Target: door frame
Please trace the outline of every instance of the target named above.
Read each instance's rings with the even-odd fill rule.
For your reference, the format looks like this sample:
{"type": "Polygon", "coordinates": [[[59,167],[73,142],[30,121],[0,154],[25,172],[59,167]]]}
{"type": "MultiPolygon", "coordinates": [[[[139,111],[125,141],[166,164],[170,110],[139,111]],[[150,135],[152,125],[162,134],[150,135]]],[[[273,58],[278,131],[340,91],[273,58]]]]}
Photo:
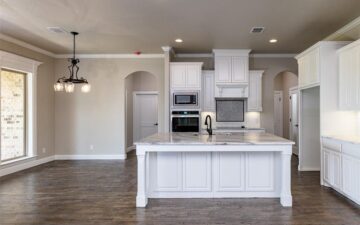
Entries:
{"type": "MultiPolygon", "coordinates": [[[[138,136],[137,129],[134,129],[139,127],[139,120],[135,119],[137,118],[138,110],[139,112],[137,101],[138,96],[149,95],[156,95],[157,99],[157,117],[159,122],[159,92],[157,91],[134,91],[133,94],[133,139],[138,136]]],[[[157,131],[159,132],[159,127],[158,125],[157,131]]],[[[135,149],[135,146],[132,146],[133,149],[135,149]]]]}
{"type": "Polygon", "coordinates": [[[275,133],[275,108],[276,110],[275,105],[275,95],[277,94],[281,94],[282,104],[281,103],[281,108],[282,110],[280,110],[281,112],[281,138],[283,135],[283,118],[284,120],[283,115],[283,111],[284,104],[283,101],[284,101],[283,98],[283,91],[281,90],[274,90],[273,98],[274,102],[274,125],[273,123],[274,129],[274,135],[275,133]]]}
{"type": "MultiPolygon", "coordinates": [[[[293,87],[289,88],[289,94],[290,98],[291,98],[292,94],[297,94],[297,121],[299,125],[299,90],[297,85],[293,87]]],[[[292,103],[291,99],[289,99],[290,102],[289,107],[289,116],[291,120],[291,123],[289,120],[289,137],[291,140],[293,135],[292,130],[292,120],[293,122],[292,115],[292,103]]],[[[293,148],[296,148],[297,155],[299,154],[298,151],[298,146],[294,145],[293,148]]],[[[299,126],[298,127],[298,136],[297,145],[299,145],[299,126]]],[[[293,152],[294,154],[294,151],[293,152]]]]}

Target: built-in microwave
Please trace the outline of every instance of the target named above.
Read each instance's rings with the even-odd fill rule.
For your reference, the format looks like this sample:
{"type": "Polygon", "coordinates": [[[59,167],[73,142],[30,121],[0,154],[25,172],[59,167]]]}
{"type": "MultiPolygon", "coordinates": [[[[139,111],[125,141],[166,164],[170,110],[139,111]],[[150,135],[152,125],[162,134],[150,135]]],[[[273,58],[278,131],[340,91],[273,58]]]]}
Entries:
{"type": "Polygon", "coordinates": [[[173,96],[172,107],[175,108],[196,108],[200,107],[199,102],[199,92],[195,91],[193,92],[173,92],[173,96]]]}
{"type": "Polygon", "coordinates": [[[171,131],[174,132],[199,132],[200,126],[200,112],[195,110],[196,111],[177,111],[173,110],[171,114],[171,131]]]}

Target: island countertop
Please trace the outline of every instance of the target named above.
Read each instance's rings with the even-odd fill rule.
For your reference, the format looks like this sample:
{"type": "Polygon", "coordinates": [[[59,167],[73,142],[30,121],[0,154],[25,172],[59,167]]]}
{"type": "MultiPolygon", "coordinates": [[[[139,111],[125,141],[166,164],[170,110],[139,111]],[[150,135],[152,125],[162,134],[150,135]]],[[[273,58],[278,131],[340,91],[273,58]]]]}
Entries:
{"type": "Polygon", "coordinates": [[[268,133],[251,132],[239,133],[223,133],[217,134],[210,136],[208,134],[194,133],[174,132],[172,133],[158,133],[147,137],[135,143],[135,145],[291,145],[295,144],[294,142],[272,134],[268,133]]]}

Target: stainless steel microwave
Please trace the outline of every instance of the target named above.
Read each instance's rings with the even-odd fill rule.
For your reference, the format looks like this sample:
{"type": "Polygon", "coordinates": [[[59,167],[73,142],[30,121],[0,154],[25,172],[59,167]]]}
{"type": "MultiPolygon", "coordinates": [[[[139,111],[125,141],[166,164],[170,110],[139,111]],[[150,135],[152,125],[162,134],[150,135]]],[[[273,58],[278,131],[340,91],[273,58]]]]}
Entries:
{"type": "Polygon", "coordinates": [[[173,92],[173,102],[172,104],[173,108],[196,108],[200,107],[199,100],[199,92],[195,91],[196,92],[173,92]]]}

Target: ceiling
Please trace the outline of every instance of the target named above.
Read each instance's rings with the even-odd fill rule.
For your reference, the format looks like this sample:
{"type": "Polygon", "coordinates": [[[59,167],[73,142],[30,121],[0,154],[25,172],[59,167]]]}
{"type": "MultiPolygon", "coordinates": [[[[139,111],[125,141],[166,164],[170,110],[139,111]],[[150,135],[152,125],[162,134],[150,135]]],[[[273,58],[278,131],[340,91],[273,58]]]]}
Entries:
{"type": "Polygon", "coordinates": [[[96,53],[100,54],[113,53],[131,53],[139,50],[145,53],[162,53],[161,46],[173,46],[178,53],[208,53],[214,48],[250,48],[255,53],[298,53],[318,41],[324,38],[359,16],[360,0],[354,0],[0,0],[0,32],[57,54],[71,53],[72,41],[70,34],[57,34],[49,32],[46,28],[50,26],[60,27],[68,31],[75,30],[81,33],[77,41],[78,53],[96,53]],[[260,34],[250,34],[250,29],[254,26],[266,26],[264,33],[260,34]],[[278,39],[278,43],[272,45],[268,41],[272,38],[278,39]],[[180,44],[174,42],[174,38],[181,38],[185,41],[180,44]]]}

